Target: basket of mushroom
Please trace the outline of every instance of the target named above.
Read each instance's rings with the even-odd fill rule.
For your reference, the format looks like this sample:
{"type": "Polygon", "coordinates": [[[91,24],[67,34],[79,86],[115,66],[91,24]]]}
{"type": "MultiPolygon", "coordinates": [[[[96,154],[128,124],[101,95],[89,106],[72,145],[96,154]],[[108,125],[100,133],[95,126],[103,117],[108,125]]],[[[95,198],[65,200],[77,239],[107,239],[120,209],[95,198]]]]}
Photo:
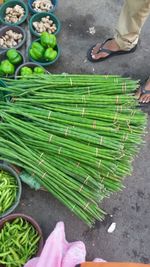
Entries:
{"type": "Polygon", "coordinates": [[[6,50],[10,48],[20,48],[24,43],[26,39],[26,34],[22,27],[16,26],[5,26],[0,29],[0,51],[2,50],[6,50]]]}
{"type": "Polygon", "coordinates": [[[28,4],[30,11],[32,14],[42,12],[53,12],[55,9],[57,5],[57,0],[29,0],[28,3],[28,4]]]}
{"type": "Polygon", "coordinates": [[[16,0],[8,0],[10,1],[6,2],[1,6],[0,11],[0,19],[1,23],[8,25],[14,25],[16,26],[22,24],[26,19],[28,15],[28,8],[24,1],[16,0]]]}
{"type": "Polygon", "coordinates": [[[5,21],[8,22],[12,23],[16,23],[21,20],[21,19],[24,15],[25,11],[24,10],[21,6],[17,5],[13,6],[15,7],[10,7],[6,8],[6,12],[5,21]]]}
{"type": "Polygon", "coordinates": [[[51,33],[56,35],[57,34],[59,33],[61,26],[59,19],[53,14],[46,12],[41,12],[41,13],[33,15],[30,20],[30,30],[32,34],[38,37],[40,36],[42,32],[47,32],[51,34],[51,33]]]}

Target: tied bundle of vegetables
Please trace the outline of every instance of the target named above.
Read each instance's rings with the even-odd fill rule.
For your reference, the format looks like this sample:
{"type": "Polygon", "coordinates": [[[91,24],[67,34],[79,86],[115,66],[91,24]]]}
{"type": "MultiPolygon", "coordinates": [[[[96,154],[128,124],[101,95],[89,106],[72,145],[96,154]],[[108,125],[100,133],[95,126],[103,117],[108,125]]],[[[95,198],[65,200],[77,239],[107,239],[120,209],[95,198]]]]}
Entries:
{"type": "Polygon", "coordinates": [[[0,232],[0,264],[10,267],[14,266],[19,267],[24,266],[25,263],[37,253],[40,236],[36,230],[29,222],[24,219],[20,217],[19,217],[17,218],[11,222],[6,222],[0,232]]]}
{"type": "Polygon", "coordinates": [[[14,203],[16,200],[17,195],[18,191],[18,186],[15,177],[14,177],[5,171],[1,170],[0,171],[0,216],[4,214],[14,203]]]}
{"type": "MultiPolygon", "coordinates": [[[[58,199],[90,226],[94,223],[95,220],[103,219],[105,212],[98,206],[104,197],[108,197],[111,193],[122,189],[122,178],[127,175],[131,174],[133,157],[137,152],[139,145],[142,141],[142,137],[146,124],[146,115],[137,108],[137,102],[133,96],[133,92],[138,86],[137,82],[126,78],[121,78],[117,76],[82,75],[46,75],[32,76],[22,82],[21,80],[5,80],[12,99],[10,103],[0,102],[0,114],[3,123],[0,124],[0,143],[1,159],[19,166],[23,168],[43,186],[58,199]]],[[[6,89],[1,87],[4,92],[6,89]]]]}

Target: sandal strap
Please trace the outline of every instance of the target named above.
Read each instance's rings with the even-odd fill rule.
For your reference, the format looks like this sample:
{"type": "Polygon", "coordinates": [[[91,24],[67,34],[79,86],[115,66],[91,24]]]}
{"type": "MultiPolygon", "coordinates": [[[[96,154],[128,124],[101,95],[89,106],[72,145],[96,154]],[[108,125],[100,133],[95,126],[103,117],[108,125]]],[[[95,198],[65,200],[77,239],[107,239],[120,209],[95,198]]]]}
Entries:
{"type": "Polygon", "coordinates": [[[101,47],[102,47],[109,41],[114,40],[114,38],[110,38],[106,39],[102,44],[101,47]]]}
{"type": "Polygon", "coordinates": [[[144,94],[150,94],[150,90],[146,90],[145,87],[145,85],[144,85],[142,86],[141,87],[141,93],[144,94]]]}
{"type": "Polygon", "coordinates": [[[122,50],[118,51],[113,51],[109,49],[104,48],[104,45],[109,41],[113,40],[115,38],[109,38],[103,42],[100,47],[98,52],[96,53],[104,52],[108,54],[108,56],[112,55],[113,54],[117,54],[117,52],[122,52],[122,50]]]}
{"type": "Polygon", "coordinates": [[[100,47],[97,53],[104,52],[108,53],[108,55],[112,54],[114,52],[108,49],[104,48],[104,45],[109,41],[113,40],[113,38],[109,38],[103,42],[100,47]]]}
{"type": "Polygon", "coordinates": [[[104,49],[106,48],[101,47],[98,52],[99,53],[104,52],[108,54],[109,55],[113,54],[115,52],[108,49],[104,49]]]}

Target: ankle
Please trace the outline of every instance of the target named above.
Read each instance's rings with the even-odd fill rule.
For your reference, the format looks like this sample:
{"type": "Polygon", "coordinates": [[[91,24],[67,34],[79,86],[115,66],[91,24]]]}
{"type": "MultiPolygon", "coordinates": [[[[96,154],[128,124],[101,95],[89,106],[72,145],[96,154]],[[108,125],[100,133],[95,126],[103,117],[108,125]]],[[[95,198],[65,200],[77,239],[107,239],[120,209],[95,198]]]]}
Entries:
{"type": "Polygon", "coordinates": [[[117,43],[115,39],[111,39],[113,40],[108,41],[108,43],[106,43],[108,49],[115,51],[117,51],[121,50],[121,49],[117,43]]]}
{"type": "Polygon", "coordinates": [[[148,81],[146,83],[146,88],[150,90],[150,79],[148,79],[148,81]]]}

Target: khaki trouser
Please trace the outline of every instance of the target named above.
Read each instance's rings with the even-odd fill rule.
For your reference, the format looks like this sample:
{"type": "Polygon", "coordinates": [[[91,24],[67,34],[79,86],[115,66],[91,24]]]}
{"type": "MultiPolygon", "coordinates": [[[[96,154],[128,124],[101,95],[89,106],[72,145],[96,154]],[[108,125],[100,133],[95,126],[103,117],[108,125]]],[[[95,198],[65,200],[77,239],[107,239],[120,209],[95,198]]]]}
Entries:
{"type": "Polygon", "coordinates": [[[141,29],[148,16],[150,13],[150,0],[126,0],[121,12],[118,24],[116,31],[115,39],[118,44],[122,50],[129,50],[135,46],[138,42],[141,29]]]}

